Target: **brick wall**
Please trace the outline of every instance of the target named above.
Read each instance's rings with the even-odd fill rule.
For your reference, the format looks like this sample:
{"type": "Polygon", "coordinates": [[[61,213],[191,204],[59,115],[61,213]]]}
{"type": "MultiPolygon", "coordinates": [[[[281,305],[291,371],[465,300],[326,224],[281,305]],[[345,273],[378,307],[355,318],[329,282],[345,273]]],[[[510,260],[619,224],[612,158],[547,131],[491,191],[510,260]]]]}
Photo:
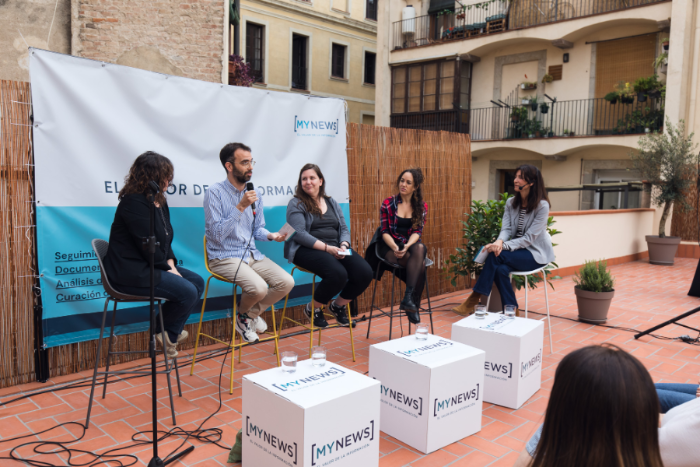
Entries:
{"type": "Polygon", "coordinates": [[[221,82],[224,26],[224,0],[72,0],[71,24],[72,36],[72,55],[125,65],[213,82],[221,82]]]}

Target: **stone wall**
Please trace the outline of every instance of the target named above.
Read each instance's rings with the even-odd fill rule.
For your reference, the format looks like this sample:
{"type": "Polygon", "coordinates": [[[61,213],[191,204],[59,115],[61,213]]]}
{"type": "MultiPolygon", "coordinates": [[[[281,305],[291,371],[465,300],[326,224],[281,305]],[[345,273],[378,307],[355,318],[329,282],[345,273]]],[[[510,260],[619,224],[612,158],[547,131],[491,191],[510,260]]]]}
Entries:
{"type": "Polygon", "coordinates": [[[222,58],[224,51],[224,0],[72,0],[71,17],[71,51],[72,55],[185,77],[213,82],[222,82],[222,58]]]}
{"type": "Polygon", "coordinates": [[[0,0],[0,79],[19,81],[29,81],[28,64],[28,46],[46,49],[67,54],[70,53],[70,6],[71,0],[0,0]]]}

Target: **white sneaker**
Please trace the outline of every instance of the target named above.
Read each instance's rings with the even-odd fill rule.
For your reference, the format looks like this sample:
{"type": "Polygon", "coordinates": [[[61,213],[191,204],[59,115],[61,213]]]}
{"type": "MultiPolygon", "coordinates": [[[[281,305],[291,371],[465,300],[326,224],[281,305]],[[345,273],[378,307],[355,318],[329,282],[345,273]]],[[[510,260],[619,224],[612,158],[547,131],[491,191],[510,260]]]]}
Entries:
{"type": "Polygon", "coordinates": [[[166,345],[164,347],[163,343],[162,338],[162,333],[157,333],[155,337],[160,346],[165,348],[168,357],[173,358],[178,357],[178,352],[176,349],[177,343],[173,344],[169,339],[167,332],[165,333],[166,345]]]}
{"type": "Polygon", "coordinates": [[[257,342],[259,339],[256,333],[252,327],[253,321],[243,314],[238,314],[236,320],[235,327],[245,342],[252,343],[257,342]]]}
{"type": "Polygon", "coordinates": [[[268,328],[268,326],[266,322],[262,317],[263,316],[257,316],[253,321],[253,327],[254,329],[257,334],[261,334],[266,332],[268,328]]]}
{"type": "Polygon", "coordinates": [[[177,338],[177,344],[181,343],[182,342],[187,339],[189,335],[187,331],[185,330],[183,330],[179,335],[177,338]]]}

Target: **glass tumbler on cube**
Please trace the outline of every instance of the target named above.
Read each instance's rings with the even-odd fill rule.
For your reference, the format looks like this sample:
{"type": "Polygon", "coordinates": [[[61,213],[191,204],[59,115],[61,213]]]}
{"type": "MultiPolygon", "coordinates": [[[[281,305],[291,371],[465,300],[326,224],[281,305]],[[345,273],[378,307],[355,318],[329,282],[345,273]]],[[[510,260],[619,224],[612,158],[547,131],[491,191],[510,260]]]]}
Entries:
{"type": "Polygon", "coordinates": [[[312,362],[313,366],[317,367],[321,367],[325,366],[326,362],[326,351],[325,347],[321,346],[316,346],[312,348],[312,362]]]}
{"type": "Polygon", "coordinates": [[[420,323],[416,325],[416,329],[415,333],[416,339],[421,340],[427,340],[429,332],[429,329],[428,324],[422,323],[420,323]]]}
{"type": "Polygon", "coordinates": [[[505,317],[512,319],[515,318],[516,314],[516,306],[512,305],[505,305],[504,308],[504,313],[505,317]]]}
{"type": "Polygon", "coordinates": [[[476,305],[474,314],[477,319],[484,319],[487,315],[487,313],[486,306],[482,305],[476,305]]]}
{"type": "Polygon", "coordinates": [[[296,367],[298,358],[298,355],[294,352],[288,351],[284,351],[286,352],[282,352],[281,367],[283,372],[289,373],[293,373],[296,371],[296,367]]]}

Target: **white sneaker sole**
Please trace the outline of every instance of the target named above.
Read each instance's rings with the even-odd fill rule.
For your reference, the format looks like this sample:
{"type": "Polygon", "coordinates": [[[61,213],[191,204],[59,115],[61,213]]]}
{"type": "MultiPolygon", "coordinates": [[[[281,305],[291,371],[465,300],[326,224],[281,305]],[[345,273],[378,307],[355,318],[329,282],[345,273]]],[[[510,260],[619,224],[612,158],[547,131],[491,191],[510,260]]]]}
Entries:
{"type": "Polygon", "coordinates": [[[241,328],[238,321],[236,321],[235,326],[236,330],[244,341],[248,343],[253,343],[259,341],[257,334],[255,339],[253,340],[248,340],[245,335],[245,330],[241,328]]]}

